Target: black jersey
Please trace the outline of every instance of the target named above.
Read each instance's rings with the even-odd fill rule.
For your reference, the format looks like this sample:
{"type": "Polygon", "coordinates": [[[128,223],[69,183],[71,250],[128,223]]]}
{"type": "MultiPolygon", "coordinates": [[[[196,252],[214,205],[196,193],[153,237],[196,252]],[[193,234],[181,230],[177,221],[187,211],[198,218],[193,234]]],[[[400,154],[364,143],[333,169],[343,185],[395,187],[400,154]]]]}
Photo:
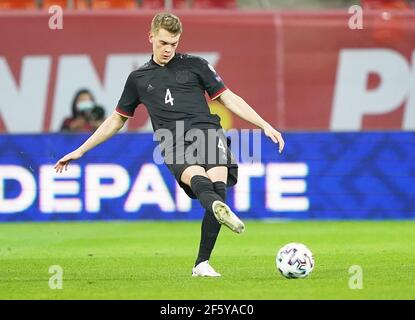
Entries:
{"type": "Polygon", "coordinates": [[[152,121],[153,129],[166,128],[172,129],[177,121],[183,120],[186,128],[195,127],[203,129],[220,127],[220,117],[211,114],[205,98],[205,90],[213,100],[227,89],[222,80],[213,68],[205,59],[190,55],[177,53],[164,67],[155,63],[152,58],[144,65],[130,74],[127,80],[116,110],[119,113],[127,117],[132,117],[135,109],[141,103],[145,105],[152,121]]]}

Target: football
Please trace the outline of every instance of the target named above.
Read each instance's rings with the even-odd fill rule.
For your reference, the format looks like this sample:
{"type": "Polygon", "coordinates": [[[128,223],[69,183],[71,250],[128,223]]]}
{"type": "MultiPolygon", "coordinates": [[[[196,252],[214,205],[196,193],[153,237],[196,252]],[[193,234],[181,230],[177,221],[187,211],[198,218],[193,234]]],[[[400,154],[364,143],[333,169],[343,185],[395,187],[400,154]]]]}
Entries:
{"type": "Polygon", "coordinates": [[[314,260],[312,252],[305,245],[301,243],[289,243],[282,247],[278,252],[276,258],[276,264],[277,268],[282,275],[287,278],[305,278],[310,274],[313,269],[314,265],[314,260]]]}

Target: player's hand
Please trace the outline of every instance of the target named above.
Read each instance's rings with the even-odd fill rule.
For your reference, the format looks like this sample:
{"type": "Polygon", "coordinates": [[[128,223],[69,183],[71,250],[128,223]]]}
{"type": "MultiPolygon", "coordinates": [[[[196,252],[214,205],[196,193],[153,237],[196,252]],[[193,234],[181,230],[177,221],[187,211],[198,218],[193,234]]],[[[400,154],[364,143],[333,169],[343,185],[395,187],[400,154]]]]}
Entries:
{"type": "Polygon", "coordinates": [[[54,167],[57,173],[62,173],[63,169],[67,170],[69,164],[72,160],[76,160],[82,157],[82,152],[78,150],[76,150],[66,155],[59,160],[57,162],[54,167]]]}
{"type": "Polygon", "coordinates": [[[283,151],[285,143],[282,137],[281,133],[276,130],[270,125],[266,125],[263,130],[265,135],[270,138],[276,143],[279,145],[279,153],[281,153],[283,151]]]}

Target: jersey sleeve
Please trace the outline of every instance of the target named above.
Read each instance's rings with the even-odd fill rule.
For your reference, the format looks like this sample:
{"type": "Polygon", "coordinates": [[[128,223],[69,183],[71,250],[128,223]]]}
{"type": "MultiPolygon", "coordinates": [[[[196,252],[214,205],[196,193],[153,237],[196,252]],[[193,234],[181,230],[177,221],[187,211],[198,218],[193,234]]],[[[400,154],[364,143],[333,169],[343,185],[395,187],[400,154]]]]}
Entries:
{"type": "Polygon", "coordinates": [[[133,117],[136,107],[141,103],[139,97],[137,89],[134,80],[133,73],[131,73],[128,78],[125,84],[123,92],[116,108],[116,112],[126,117],[133,117]]]}
{"type": "Polygon", "coordinates": [[[222,79],[211,65],[207,61],[203,59],[199,59],[198,68],[200,78],[204,88],[207,92],[212,100],[213,100],[220,96],[220,94],[224,92],[227,88],[222,79]]]}

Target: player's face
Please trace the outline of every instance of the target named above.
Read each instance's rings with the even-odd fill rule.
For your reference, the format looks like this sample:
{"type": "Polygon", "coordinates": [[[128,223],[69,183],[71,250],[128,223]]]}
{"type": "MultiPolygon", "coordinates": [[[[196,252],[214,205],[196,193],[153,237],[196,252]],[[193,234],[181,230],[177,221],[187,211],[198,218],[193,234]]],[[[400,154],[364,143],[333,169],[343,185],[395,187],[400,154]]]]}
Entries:
{"type": "Polygon", "coordinates": [[[152,43],[153,49],[153,59],[156,63],[160,65],[164,65],[168,63],[174,56],[180,39],[180,34],[176,35],[169,32],[164,29],[160,29],[158,32],[154,33],[150,32],[149,39],[150,43],[152,43]]]}

